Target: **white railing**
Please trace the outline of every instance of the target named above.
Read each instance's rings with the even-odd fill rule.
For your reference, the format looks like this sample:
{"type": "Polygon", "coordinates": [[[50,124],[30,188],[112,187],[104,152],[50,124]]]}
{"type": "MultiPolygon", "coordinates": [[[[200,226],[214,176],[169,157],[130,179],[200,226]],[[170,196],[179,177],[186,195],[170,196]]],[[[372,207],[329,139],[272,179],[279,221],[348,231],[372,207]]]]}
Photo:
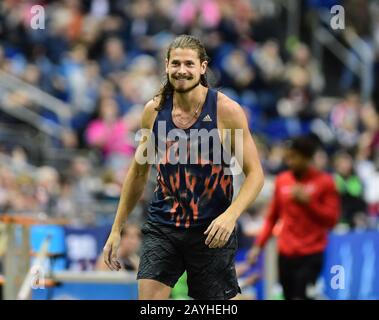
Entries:
{"type": "Polygon", "coordinates": [[[3,103],[0,103],[0,109],[17,119],[27,123],[48,135],[56,138],[60,138],[63,130],[69,128],[72,115],[72,107],[56,98],[41,90],[2,70],[0,70],[0,89],[4,95],[5,94],[15,92],[22,92],[27,95],[28,99],[33,103],[53,112],[59,118],[59,124],[52,121],[49,121],[43,117],[37,112],[22,105],[14,107],[10,107],[3,103]]]}
{"type": "Polygon", "coordinates": [[[346,67],[360,79],[360,85],[361,95],[364,101],[367,101],[370,97],[372,88],[371,85],[372,80],[371,78],[374,59],[373,51],[363,39],[355,34],[353,39],[347,36],[344,38],[349,46],[349,49],[345,46],[331,29],[326,26],[330,26],[331,13],[326,10],[320,12],[318,21],[313,25],[313,52],[318,60],[322,63],[323,55],[323,49],[326,48],[332,52],[341,62],[346,67]]]}
{"type": "Polygon", "coordinates": [[[21,90],[29,96],[27,97],[34,102],[55,113],[62,122],[63,124],[71,119],[72,115],[71,109],[73,110],[72,106],[60,100],[38,88],[20,79],[13,75],[2,70],[0,70],[0,85],[5,88],[9,90],[21,90]]]}

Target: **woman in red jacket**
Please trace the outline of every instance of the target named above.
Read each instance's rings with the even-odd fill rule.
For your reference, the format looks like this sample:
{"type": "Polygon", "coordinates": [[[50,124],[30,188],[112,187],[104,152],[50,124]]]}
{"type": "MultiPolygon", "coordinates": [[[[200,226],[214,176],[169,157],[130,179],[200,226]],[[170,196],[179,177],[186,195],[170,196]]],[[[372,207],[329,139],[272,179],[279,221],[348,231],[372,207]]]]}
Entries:
{"type": "Polygon", "coordinates": [[[312,158],[316,148],[314,142],[308,137],[298,137],[291,140],[286,149],[285,158],[289,170],[283,172],[276,177],[274,194],[266,218],[263,228],[248,256],[250,263],[255,263],[262,249],[271,235],[274,227],[278,220],[281,219],[281,227],[278,237],[279,263],[279,279],[283,288],[285,299],[289,300],[296,299],[307,299],[306,292],[307,285],[314,283],[320,273],[323,263],[323,253],[327,244],[327,235],[337,222],[339,218],[340,208],[340,200],[332,177],[326,173],[320,171],[312,166],[312,158]]]}

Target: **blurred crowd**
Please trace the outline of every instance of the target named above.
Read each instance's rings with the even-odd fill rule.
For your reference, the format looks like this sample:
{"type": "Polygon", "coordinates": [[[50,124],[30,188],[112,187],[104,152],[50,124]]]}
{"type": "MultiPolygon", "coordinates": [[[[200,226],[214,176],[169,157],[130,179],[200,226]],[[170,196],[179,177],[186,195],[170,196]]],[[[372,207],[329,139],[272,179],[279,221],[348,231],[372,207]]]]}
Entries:
{"type": "MultiPolygon", "coordinates": [[[[241,104],[246,112],[251,130],[255,136],[266,175],[266,185],[259,199],[241,220],[245,235],[255,234],[272,191],[272,181],[275,175],[283,169],[283,141],[295,135],[312,134],[319,141],[320,147],[314,160],[316,166],[333,174],[343,201],[342,223],[351,228],[377,228],[379,212],[379,177],[379,101],[374,76],[378,67],[379,29],[378,4],[374,1],[323,1],[309,0],[303,5],[301,15],[320,12],[332,4],[346,5],[346,29],[337,36],[365,41],[372,50],[373,61],[368,75],[373,79],[369,90],[374,99],[364,99],[359,90],[359,81],[347,70],[341,71],[339,91],[331,97],[325,95],[329,85],[327,78],[328,66],[319,64],[317,57],[312,55],[309,41],[298,38],[291,42],[285,41],[283,13],[276,1],[242,0],[56,0],[5,0],[0,3],[0,69],[9,73],[65,102],[72,115],[66,133],[58,142],[59,153],[69,150],[95,150],[101,159],[98,163],[85,156],[74,156],[68,168],[32,164],[25,149],[4,139],[0,139],[0,212],[34,212],[87,224],[99,223],[99,214],[107,211],[112,219],[121,189],[121,184],[136,146],[134,135],[139,128],[142,106],[157,93],[163,80],[165,55],[168,44],[179,34],[190,33],[201,38],[211,59],[209,77],[211,84],[241,104]],[[32,30],[30,9],[33,4],[43,4],[46,14],[45,29],[32,30]]],[[[26,108],[38,112],[46,121],[60,123],[59,117],[47,107],[36,103],[20,89],[0,95],[0,104],[9,108],[26,108]]],[[[145,195],[133,216],[138,224],[144,220],[154,181],[154,172],[145,195]]],[[[0,108],[2,124],[10,120],[0,108]]]]}

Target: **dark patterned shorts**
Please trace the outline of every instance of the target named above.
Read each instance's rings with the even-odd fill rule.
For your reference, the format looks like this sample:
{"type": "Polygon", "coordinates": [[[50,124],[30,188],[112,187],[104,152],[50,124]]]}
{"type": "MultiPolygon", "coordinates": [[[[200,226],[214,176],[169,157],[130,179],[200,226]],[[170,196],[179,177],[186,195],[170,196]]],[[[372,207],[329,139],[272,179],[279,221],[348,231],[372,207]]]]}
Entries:
{"type": "Polygon", "coordinates": [[[142,228],[143,237],[141,257],[137,279],[151,279],[156,280],[173,288],[184,271],[187,271],[188,295],[194,299],[219,300],[225,300],[233,298],[240,290],[237,280],[234,261],[237,248],[237,238],[235,229],[224,247],[212,249],[205,245],[205,241],[207,236],[203,234],[207,227],[196,227],[188,229],[178,228],[168,226],[154,222],[148,220],[142,228]]]}

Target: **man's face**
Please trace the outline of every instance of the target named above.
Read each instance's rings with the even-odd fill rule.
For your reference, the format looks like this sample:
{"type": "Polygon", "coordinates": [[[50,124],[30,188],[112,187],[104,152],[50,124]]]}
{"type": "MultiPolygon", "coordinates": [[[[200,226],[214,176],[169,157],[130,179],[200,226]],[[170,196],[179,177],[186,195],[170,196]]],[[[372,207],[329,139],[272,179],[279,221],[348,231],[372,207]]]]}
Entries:
{"type": "Polygon", "coordinates": [[[310,162],[310,159],[309,159],[300,153],[294,150],[290,149],[286,149],[284,158],[288,168],[296,174],[303,172],[308,166],[310,162]]]}
{"type": "Polygon", "coordinates": [[[166,61],[166,71],[170,83],[173,87],[176,92],[182,93],[189,92],[199,84],[201,75],[205,73],[207,65],[207,62],[205,61],[201,63],[198,54],[198,52],[192,49],[186,49],[178,48],[176,49],[172,49],[170,53],[170,59],[166,61]]]}

